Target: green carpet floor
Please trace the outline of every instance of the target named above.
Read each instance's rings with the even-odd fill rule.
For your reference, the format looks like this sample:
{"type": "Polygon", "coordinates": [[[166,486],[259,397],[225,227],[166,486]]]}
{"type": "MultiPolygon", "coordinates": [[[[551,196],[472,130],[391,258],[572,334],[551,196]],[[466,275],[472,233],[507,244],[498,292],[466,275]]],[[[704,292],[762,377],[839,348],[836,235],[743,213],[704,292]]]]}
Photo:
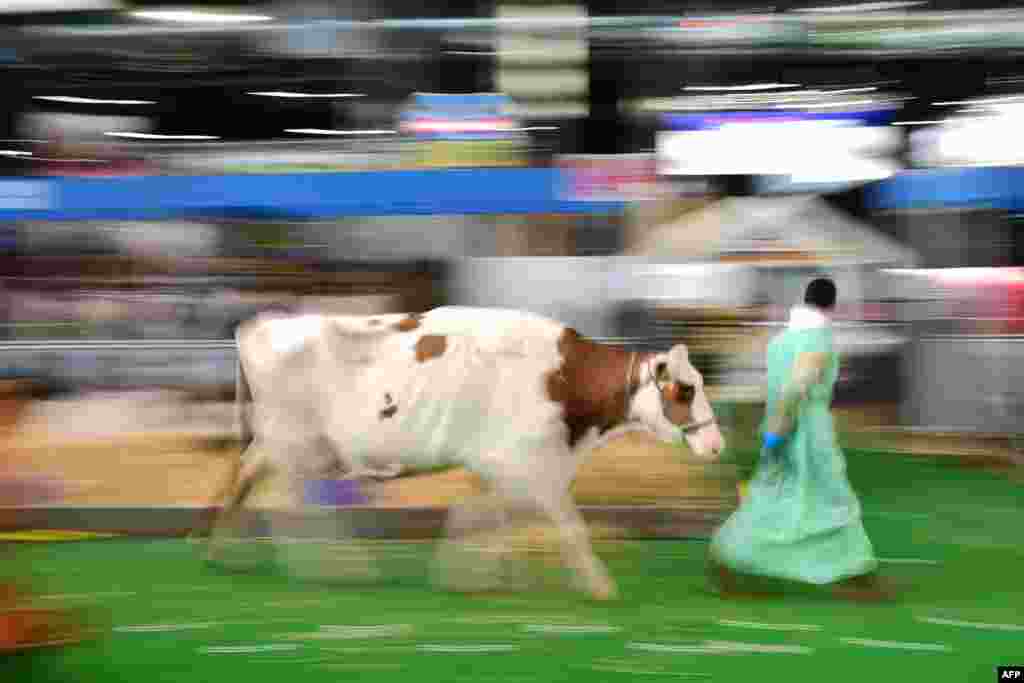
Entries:
{"type": "Polygon", "coordinates": [[[1004,476],[956,467],[941,460],[849,452],[849,473],[863,500],[865,523],[885,572],[902,590],[897,602],[881,605],[848,604],[810,590],[754,601],[724,600],[709,590],[704,575],[706,540],[608,542],[598,546],[618,581],[623,597],[618,603],[596,604],[554,586],[526,593],[462,596],[432,591],[425,572],[432,550],[430,543],[375,544],[385,579],[372,583],[327,585],[298,581],[268,569],[233,574],[201,564],[196,547],[184,541],[118,539],[0,545],[7,565],[32,577],[45,602],[82,607],[86,615],[103,623],[102,638],[54,653],[10,656],[0,660],[3,681],[290,683],[294,681],[475,681],[857,681],[994,681],[996,665],[1024,664],[1024,491],[1004,476]]]}

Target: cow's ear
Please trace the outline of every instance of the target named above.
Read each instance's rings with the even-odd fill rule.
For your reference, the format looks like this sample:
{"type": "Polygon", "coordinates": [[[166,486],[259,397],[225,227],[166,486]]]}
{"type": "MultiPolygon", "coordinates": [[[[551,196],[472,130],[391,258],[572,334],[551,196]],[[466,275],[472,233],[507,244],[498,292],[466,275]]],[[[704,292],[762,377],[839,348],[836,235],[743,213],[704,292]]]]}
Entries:
{"type": "Polygon", "coordinates": [[[688,349],[685,344],[680,343],[673,346],[668,353],[670,360],[677,363],[689,361],[688,349]]]}

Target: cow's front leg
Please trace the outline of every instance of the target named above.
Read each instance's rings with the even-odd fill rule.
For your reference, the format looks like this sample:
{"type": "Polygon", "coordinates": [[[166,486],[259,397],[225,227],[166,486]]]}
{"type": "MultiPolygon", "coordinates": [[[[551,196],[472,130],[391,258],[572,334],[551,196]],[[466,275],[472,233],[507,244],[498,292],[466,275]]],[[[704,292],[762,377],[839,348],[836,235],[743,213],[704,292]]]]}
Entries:
{"type": "Polygon", "coordinates": [[[551,519],[558,529],[562,542],[563,556],[576,575],[583,583],[584,590],[597,600],[612,600],[619,596],[614,580],[610,577],[604,564],[595,554],[589,539],[589,533],[585,523],[569,494],[565,492],[560,495],[538,500],[541,508],[551,519]]]}
{"type": "Polygon", "coordinates": [[[562,557],[573,573],[574,583],[595,599],[610,600],[617,597],[618,591],[604,564],[593,552],[588,530],[571,496],[570,489],[580,462],[577,454],[567,450],[562,443],[532,446],[528,455],[507,461],[507,466],[500,470],[496,482],[514,506],[521,504],[549,519],[557,529],[562,557]]]}
{"type": "Polygon", "coordinates": [[[596,600],[612,600],[618,597],[618,590],[600,558],[594,553],[594,549],[590,542],[590,532],[580,512],[569,497],[565,495],[549,511],[551,518],[559,528],[566,560],[584,581],[588,591],[596,600]]]}

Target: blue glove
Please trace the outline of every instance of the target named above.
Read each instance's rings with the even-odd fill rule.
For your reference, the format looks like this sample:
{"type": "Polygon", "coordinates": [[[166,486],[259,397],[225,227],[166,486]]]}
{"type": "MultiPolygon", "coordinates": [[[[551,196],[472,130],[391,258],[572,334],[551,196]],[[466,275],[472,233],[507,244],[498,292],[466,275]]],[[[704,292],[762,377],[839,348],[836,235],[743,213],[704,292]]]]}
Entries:
{"type": "Polygon", "coordinates": [[[771,432],[765,432],[763,436],[763,447],[769,450],[773,450],[779,446],[785,441],[785,437],[771,432]]]}

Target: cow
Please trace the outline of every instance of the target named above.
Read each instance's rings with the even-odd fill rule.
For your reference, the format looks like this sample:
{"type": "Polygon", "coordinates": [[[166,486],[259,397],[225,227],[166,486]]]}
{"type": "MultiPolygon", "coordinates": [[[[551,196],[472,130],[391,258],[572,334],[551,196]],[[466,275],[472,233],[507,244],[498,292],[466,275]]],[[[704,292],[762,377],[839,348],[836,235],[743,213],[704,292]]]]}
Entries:
{"type": "Polygon", "coordinates": [[[238,355],[238,402],[245,441],[251,439],[227,488],[221,519],[238,510],[255,483],[273,471],[284,472],[296,496],[303,476],[331,467],[345,471],[349,477],[367,477],[393,466],[424,468],[448,463],[473,471],[496,496],[551,520],[558,532],[564,557],[587,593],[600,600],[615,597],[616,587],[592,549],[586,528],[569,491],[585,453],[629,429],[647,430],[663,442],[686,443],[697,456],[716,457],[725,444],[704,390],[703,378],[690,362],[685,344],[661,353],[634,352],[589,341],[571,328],[543,316],[516,310],[458,307],[436,308],[421,314],[349,315],[261,315],[240,325],[236,331],[238,355]]]}

